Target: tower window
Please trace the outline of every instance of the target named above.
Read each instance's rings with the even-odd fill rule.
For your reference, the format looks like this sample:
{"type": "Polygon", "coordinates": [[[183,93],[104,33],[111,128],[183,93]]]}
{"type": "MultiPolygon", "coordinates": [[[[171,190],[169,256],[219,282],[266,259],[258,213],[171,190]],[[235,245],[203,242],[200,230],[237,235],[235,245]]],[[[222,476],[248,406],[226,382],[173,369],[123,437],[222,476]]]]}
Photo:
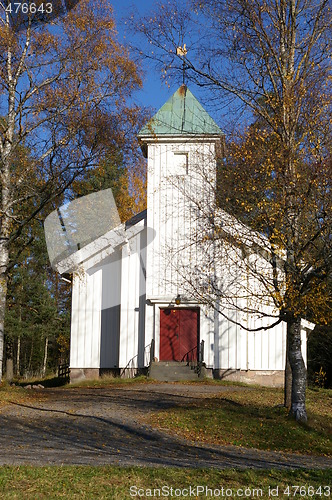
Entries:
{"type": "Polygon", "coordinates": [[[170,165],[168,171],[168,175],[184,175],[188,173],[188,153],[184,152],[173,152],[172,165],[170,165]]]}

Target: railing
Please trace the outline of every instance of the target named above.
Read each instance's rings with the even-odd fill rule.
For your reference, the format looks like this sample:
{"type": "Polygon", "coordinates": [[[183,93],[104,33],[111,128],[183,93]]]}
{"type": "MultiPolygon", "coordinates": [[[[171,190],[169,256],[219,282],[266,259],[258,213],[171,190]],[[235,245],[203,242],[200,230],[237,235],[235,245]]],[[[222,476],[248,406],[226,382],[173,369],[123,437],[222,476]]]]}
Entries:
{"type": "MultiPolygon", "coordinates": [[[[148,367],[148,374],[150,371],[152,362],[154,358],[154,349],[155,343],[152,339],[151,343],[144,347],[144,361],[146,358],[148,353],[149,358],[148,367]]],[[[132,358],[128,361],[127,365],[122,369],[120,373],[120,377],[123,377],[126,371],[127,370],[131,368],[136,368],[138,367],[133,365],[135,365],[134,361],[138,358],[138,354],[132,358]]]]}
{"type": "Polygon", "coordinates": [[[58,378],[64,379],[67,381],[69,381],[70,377],[70,370],[69,363],[65,363],[67,364],[62,364],[58,365],[58,378]]]}
{"type": "Polygon", "coordinates": [[[188,365],[193,362],[198,361],[198,345],[195,346],[195,347],[190,350],[182,357],[181,362],[187,362],[188,365]]]}
{"type": "Polygon", "coordinates": [[[196,373],[200,376],[202,371],[202,369],[204,362],[204,340],[203,340],[199,343],[193,348],[186,353],[181,360],[183,362],[187,362],[187,365],[194,369],[196,373]]]}
{"type": "Polygon", "coordinates": [[[155,341],[153,338],[150,345],[150,355],[148,371],[148,375],[150,375],[151,368],[153,360],[154,360],[155,354],[155,341]]]}

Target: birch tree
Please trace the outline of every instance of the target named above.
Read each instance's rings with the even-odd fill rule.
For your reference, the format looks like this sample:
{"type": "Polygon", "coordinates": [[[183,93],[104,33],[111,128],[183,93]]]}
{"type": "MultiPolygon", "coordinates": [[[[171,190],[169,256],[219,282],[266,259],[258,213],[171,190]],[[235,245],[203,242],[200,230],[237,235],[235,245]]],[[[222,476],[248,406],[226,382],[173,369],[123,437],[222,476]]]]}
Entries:
{"type": "MultiPolygon", "coordinates": [[[[246,211],[246,218],[259,234],[268,239],[269,252],[266,261],[269,265],[271,280],[266,288],[278,312],[278,319],[287,321],[287,342],[289,359],[292,371],[292,395],[290,412],[297,420],[307,420],[305,404],[306,372],[301,352],[300,317],[306,316],[310,307],[315,310],[314,316],[323,320],[324,287],[331,268],[331,74],[332,33],[331,6],[330,0],[193,0],[185,4],[177,2],[160,5],[153,14],[135,22],[135,15],[132,20],[136,30],[144,35],[150,47],[142,51],[149,60],[155,60],[166,81],[176,76],[181,79],[185,70],[187,80],[210,91],[210,102],[221,110],[226,107],[228,114],[241,110],[243,120],[252,121],[255,116],[260,118],[260,128],[253,137],[249,135],[231,152],[243,176],[233,177],[233,196],[221,191],[222,205],[237,215],[246,211]],[[270,183],[270,188],[265,184],[262,197],[258,187],[263,177],[270,183]],[[263,150],[267,154],[257,162],[253,158],[263,150]],[[177,51],[185,42],[187,52],[177,51]],[[278,265],[282,266],[282,280],[278,271],[278,265]]],[[[212,217],[214,234],[224,234],[222,228],[215,227],[216,220],[212,217]]],[[[263,274],[259,275],[255,269],[256,278],[267,284],[263,274]]],[[[213,301],[222,293],[217,288],[213,301]]],[[[229,175],[224,181],[224,188],[230,180],[229,175]]]]}
{"type": "Polygon", "coordinates": [[[124,150],[139,110],[127,104],[129,98],[141,82],[135,63],[130,59],[127,49],[117,42],[112,8],[106,0],[91,1],[83,0],[65,16],[57,17],[45,11],[43,15],[43,22],[36,22],[35,8],[41,4],[25,4],[29,10],[21,23],[13,23],[7,2],[0,4],[0,114],[2,118],[0,125],[0,180],[1,184],[0,207],[1,222],[0,233],[0,379],[2,372],[4,322],[8,269],[11,259],[10,250],[34,217],[65,192],[76,178],[87,169],[99,165],[106,144],[115,144],[124,150]]]}

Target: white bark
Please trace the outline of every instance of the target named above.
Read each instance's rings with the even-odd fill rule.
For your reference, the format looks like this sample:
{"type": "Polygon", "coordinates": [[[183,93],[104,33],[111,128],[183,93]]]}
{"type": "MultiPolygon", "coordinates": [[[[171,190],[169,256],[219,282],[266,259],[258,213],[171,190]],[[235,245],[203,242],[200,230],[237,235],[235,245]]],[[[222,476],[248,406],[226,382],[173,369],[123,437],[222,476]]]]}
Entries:
{"type": "Polygon", "coordinates": [[[290,411],[290,415],[294,417],[297,421],[306,422],[307,420],[307,416],[305,403],[306,399],[306,368],[303,359],[301,349],[301,318],[290,317],[287,323],[287,338],[290,364],[292,369],[292,398],[290,411]]]}
{"type": "Polygon", "coordinates": [[[49,340],[47,336],[45,339],[45,348],[44,352],[43,367],[42,374],[44,378],[46,374],[47,363],[48,355],[48,342],[49,340]]]}
{"type": "Polygon", "coordinates": [[[16,365],[16,375],[19,376],[20,374],[20,358],[21,342],[21,338],[19,334],[17,341],[17,348],[16,365]]]}
{"type": "Polygon", "coordinates": [[[2,374],[4,347],[4,329],[5,315],[6,305],[7,283],[7,278],[8,256],[8,250],[6,242],[2,240],[0,243],[0,382],[2,379],[2,374]]]}

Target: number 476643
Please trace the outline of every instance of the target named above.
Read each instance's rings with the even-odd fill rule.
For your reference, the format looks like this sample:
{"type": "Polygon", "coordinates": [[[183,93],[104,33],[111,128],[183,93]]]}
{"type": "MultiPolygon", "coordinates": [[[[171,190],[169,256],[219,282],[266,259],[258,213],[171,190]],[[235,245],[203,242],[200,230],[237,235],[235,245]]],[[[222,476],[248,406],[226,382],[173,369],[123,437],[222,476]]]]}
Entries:
{"type": "Polygon", "coordinates": [[[287,488],[283,491],[283,495],[293,497],[291,496],[310,497],[330,497],[331,490],[329,486],[321,486],[317,487],[311,486],[287,486],[287,488]]]}
{"type": "Polygon", "coordinates": [[[5,9],[6,12],[13,14],[17,14],[20,12],[24,14],[31,14],[42,13],[51,14],[53,9],[52,3],[48,2],[49,3],[42,3],[38,5],[35,3],[10,2],[5,9]]]}

